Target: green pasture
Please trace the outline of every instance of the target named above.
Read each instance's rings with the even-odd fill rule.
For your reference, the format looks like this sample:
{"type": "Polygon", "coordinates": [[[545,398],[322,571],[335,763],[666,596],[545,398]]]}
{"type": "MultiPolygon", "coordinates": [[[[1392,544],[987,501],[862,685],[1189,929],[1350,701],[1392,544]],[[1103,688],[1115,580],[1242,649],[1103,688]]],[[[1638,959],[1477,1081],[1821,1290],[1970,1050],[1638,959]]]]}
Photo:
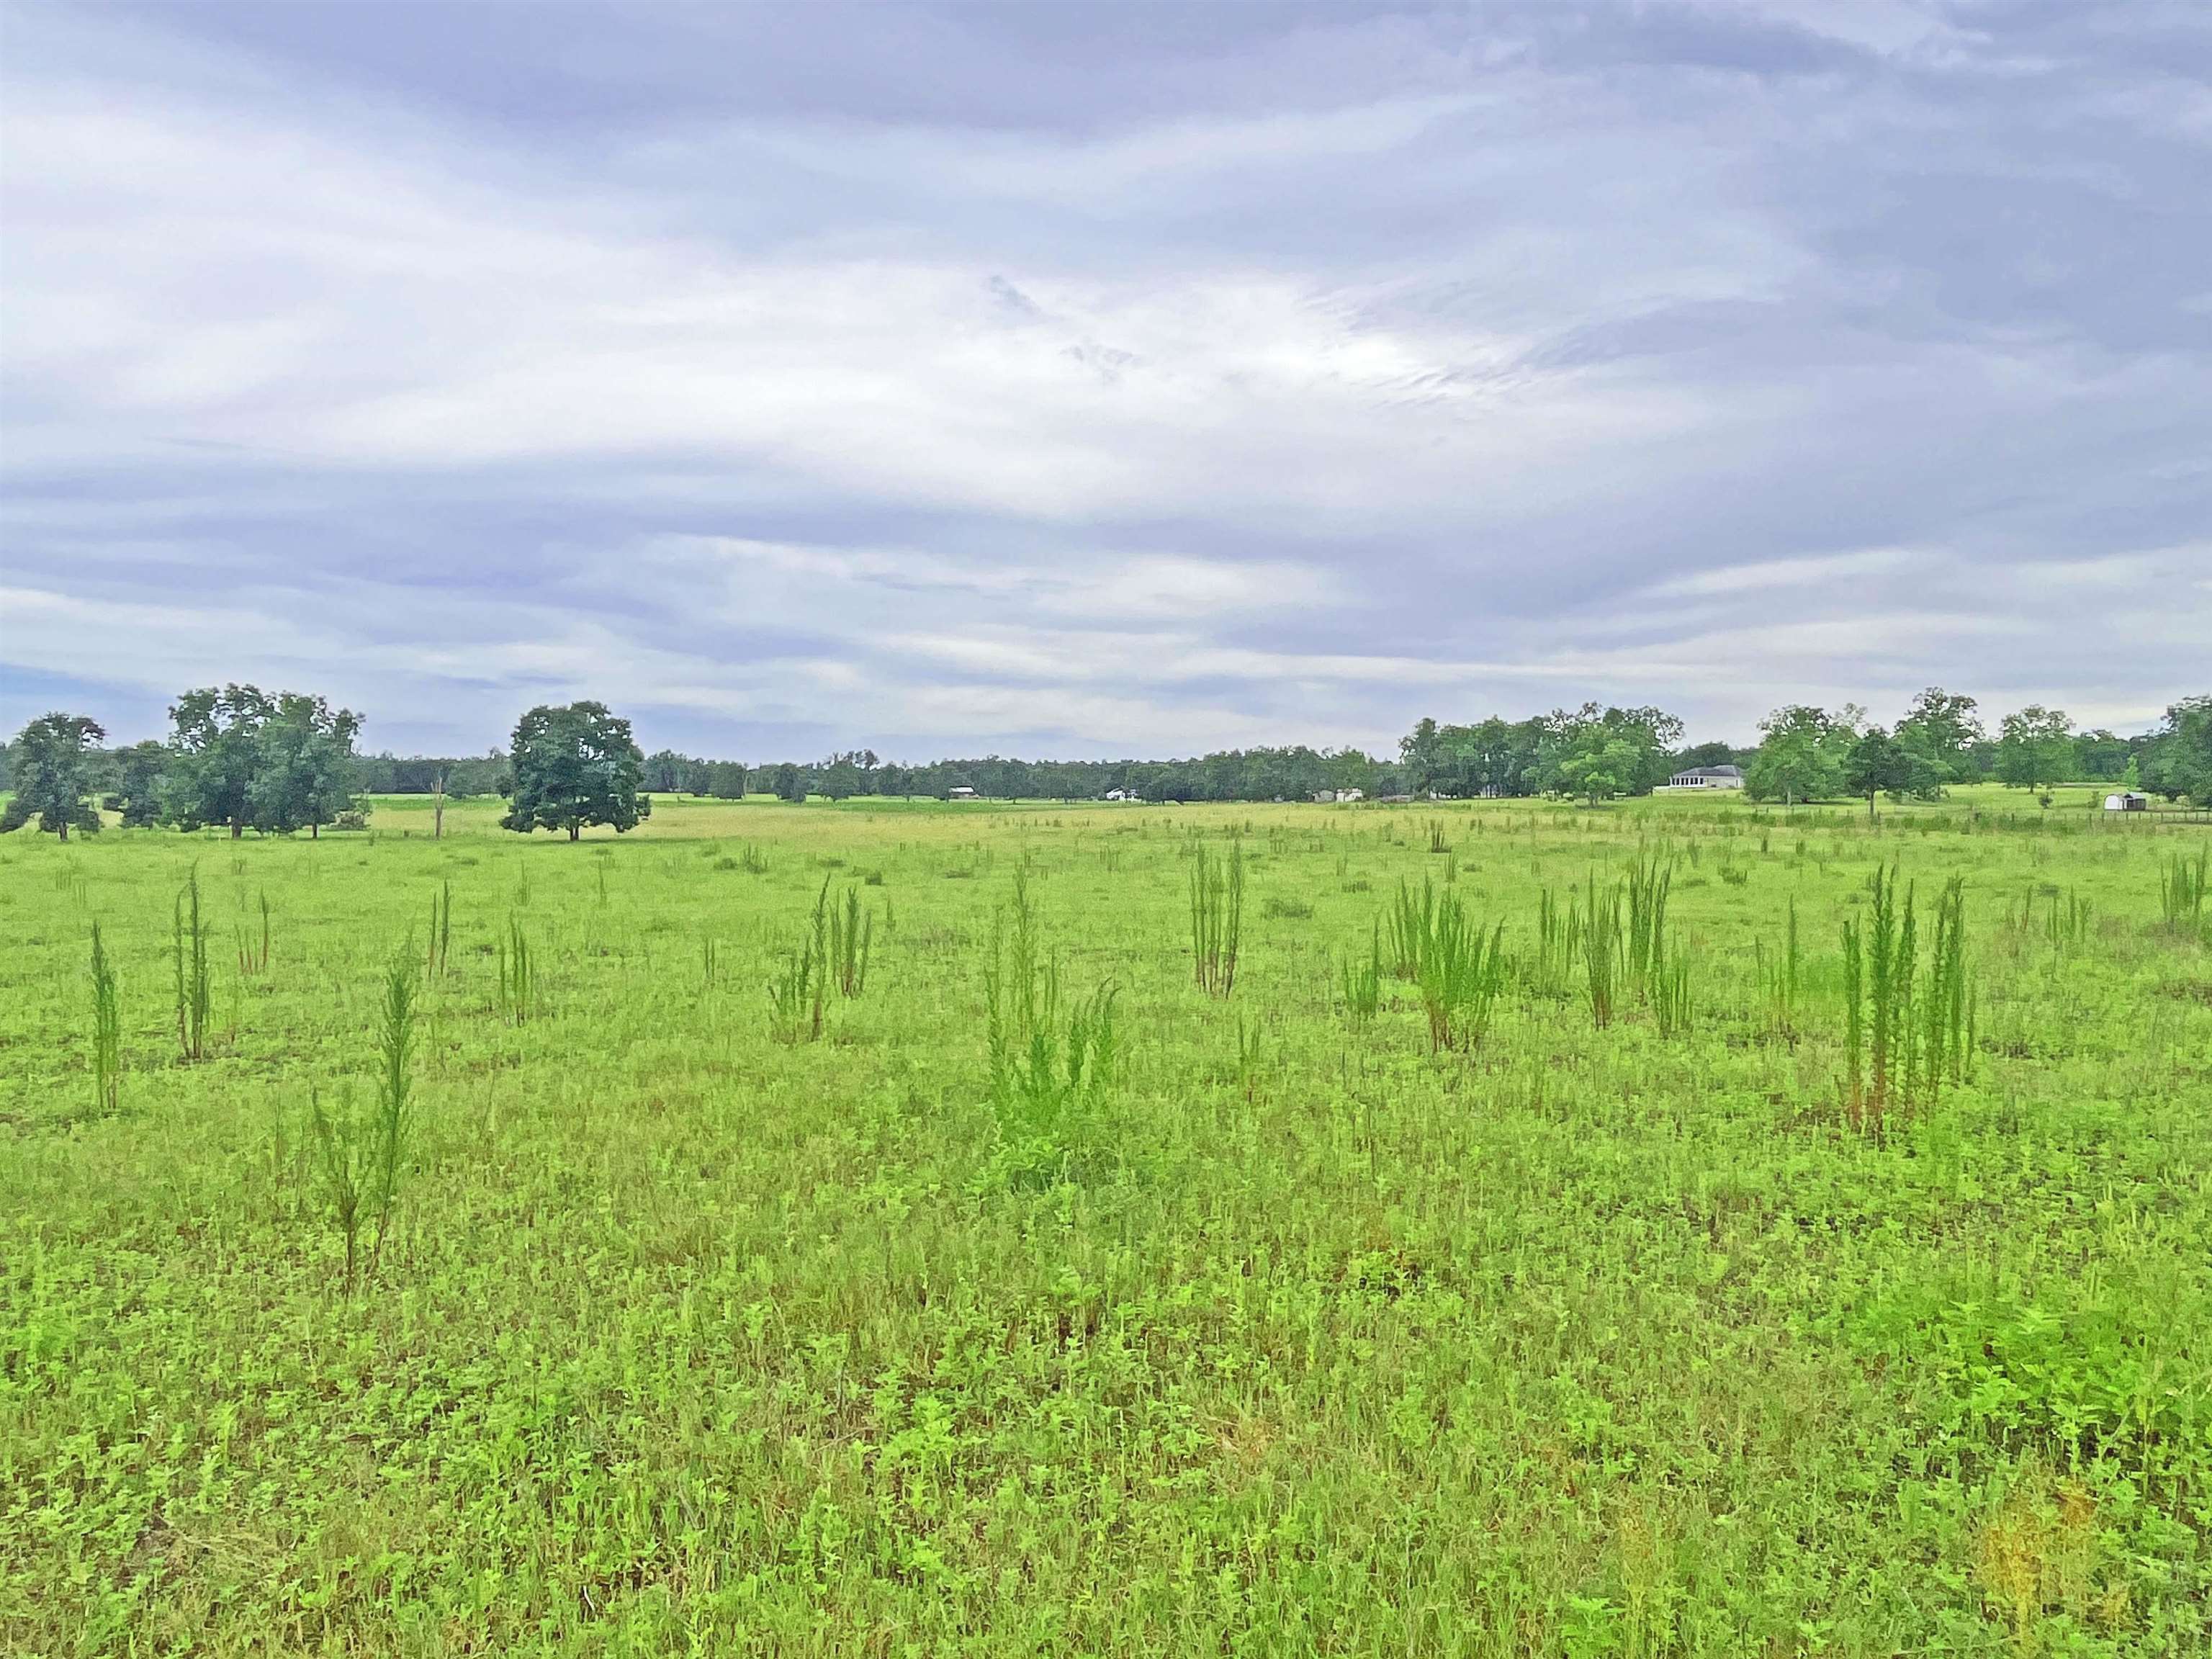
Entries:
{"type": "Polygon", "coordinates": [[[1522,801],[1395,807],[661,802],[635,835],[522,838],[496,830],[497,802],[449,804],[442,841],[421,797],[376,800],[369,833],[268,841],[143,831],[0,842],[0,1650],[12,1654],[578,1654],[2204,1655],[2212,1633],[2212,907],[2170,918],[2160,892],[2212,828],[2095,813],[2085,785],[2044,808],[1996,790],[1922,809],[1770,811],[1735,799],[1664,799],[1591,811],[1522,801]],[[1957,1081],[1875,1121],[1846,1109],[1841,935],[1887,861],[1923,907],[1962,877],[1973,1036],[1957,1081]],[[1504,929],[1508,981],[1478,1045],[1433,1054],[1415,986],[1387,975],[1370,1021],[1345,1006],[1402,882],[1504,929]],[[1637,857],[1671,872],[1666,929],[1688,993],[1686,1027],[1663,1034],[1644,986],[1598,1029],[1578,969],[1540,970],[1540,920],[1611,891],[1637,857]],[[381,1256],[349,1286],[318,1112],[339,1128],[370,1116],[395,959],[414,1000],[408,1120],[381,1256]],[[1084,1005],[1110,1011],[1113,1066],[1043,1112],[1008,1107],[988,1008],[1005,1005],[1018,884],[1060,1024],[1084,1005]],[[825,996],[818,1041],[770,1008],[825,886],[868,930],[865,982],[825,996]],[[1192,961],[1192,872],[1235,849],[1245,885],[1233,987],[1208,995],[1192,961]],[[201,1057],[178,1032],[177,901],[197,879],[210,982],[201,1057]],[[93,925],[114,975],[120,1069],[111,1103],[94,1066],[93,925]]]}

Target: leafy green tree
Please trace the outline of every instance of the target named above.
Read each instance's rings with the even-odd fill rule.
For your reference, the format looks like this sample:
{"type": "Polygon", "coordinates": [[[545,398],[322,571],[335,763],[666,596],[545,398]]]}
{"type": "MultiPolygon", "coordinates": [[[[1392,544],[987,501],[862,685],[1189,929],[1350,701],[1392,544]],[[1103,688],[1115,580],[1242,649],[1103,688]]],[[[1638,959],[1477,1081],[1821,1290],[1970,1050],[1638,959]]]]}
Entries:
{"type": "Polygon", "coordinates": [[[1436,760],[1427,780],[1416,780],[1416,788],[1429,787],[1450,797],[1517,796],[1533,793],[1546,733],[1540,720],[1512,723],[1494,716],[1470,726],[1444,726],[1437,733],[1436,760]]]}
{"type": "Polygon", "coordinates": [[[1929,687],[1919,694],[1894,728],[1893,738],[1914,762],[1911,793],[1927,799],[1939,797],[1946,787],[1974,776],[1972,752],[1984,739],[1974,698],[1946,693],[1941,687],[1929,687]]]}
{"type": "Polygon", "coordinates": [[[1911,757],[1887,733],[1878,726],[1870,726],[1856,737],[1844,762],[1841,775],[1843,787],[1854,795],[1863,796],[1868,803],[1870,820],[1874,816],[1876,793],[1889,793],[1893,799],[1903,799],[1911,792],[1915,767],[1911,757]]]}
{"type": "Polygon", "coordinates": [[[741,799],[746,792],[747,769],[742,763],[717,761],[707,764],[704,792],[716,799],[741,799]]]}
{"type": "Polygon", "coordinates": [[[1399,741],[1401,763],[1411,775],[1417,791],[1425,791],[1437,787],[1437,780],[1443,764],[1440,726],[1432,717],[1423,717],[1411,732],[1399,741]]]}
{"type": "Polygon", "coordinates": [[[149,827],[159,821],[170,753],[166,745],[149,738],[122,750],[117,755],[114,786],[106,803],[119,813],[123,828],[149,827]]]}
{"type": "Polygon", "coordinates": [[[1579,735],[1554,764],[1559,783],[1566,792],[1584,799],[1593,807],[1603,798],[1630,793],[1636,787],[1639,774],[1639,748],[1626,738],[1611,735],[1603,726],[1593,726],[1579,735]]]}
{"type": "Polygon", "coordinates": [[[1577,711],[1555,710],[1540,722],[1543,732],[1533,778],[1537,787],[1557,788],[1595,800],[1588,785],[1601,775],[1614,781],[1604,793],[1644,793],[1666,780],[1672,771],[1671,754],[1684,730],[1680,718],[1652,707],[1621,708],[1588,702],[1577,711]],[[1606,760],[1614,744],[1625,744],[1629,757],[1624,765],[1616,753],[1606,760]]]}
{"type": "Polygon", "coordinates": [[[769,786],[771,791],[779,799],[793,804],[803,804],[808,794],[807,780],[800,769],[793,763],[784,762],[771,769],[769,786]]]}
{"type": "MultiPolygon", "coordinates": [[[[1323,757],[1320,779],[1315,789],[1346,790],[1353,789],[1369,791],[1376,768],[1372,757],[1354,748],[1347,746],[1323,757]]],[[[1127,787],[1126,782],[1117,780],[1109,782],[1109,787],[1127,787]]]]}
{"type": "Polygon", "coordinates": [[[1849,725],[1815,706],[1793,705],[1774,711],[1760,724],[1765,738],[1746,771],[1746,792],[1756,799],[1780,799],[1787,805],[1832,797],[1841,791],[1844,763],[1855,735],[1849,725]]]}
{"type": "Polygon", "coordinates": [[[2185,795],[2197,805],[2212,806],[2212,695],[2199,695],[2183,699],[2166,708],[2162,726],[2145,755],[2141,769],[2145,787],[2172,799],[2185,795]]]}
{"type": "Polygon", "coordinates": [[[588,824],[611,824],[619,834],[633,828],[651,811],[650,799],[641,792],[645,763],[627,720],[613,716],[602,702],[584,701],[564,706],[541,705],[528,711],[515,726],[510,747],[513,781],[509,809],[501,820],[502,827],[525,834],[539,828],[565,830],[573,842],[588,824]]]}
{"type": "Polygon", "coordinates": [[[2075,739],[2075,775],[2083,779],[2100,781],[2118,780],[2122,775],[2132,758],[2127,742],[2109,730],[2101,728],[2080,734],[2075,739]]]}
{"type": "Polygon", "coordinates": [[[1998,779],[2008,786],[2034,790],[2066,780],[2078,759],[2071,724],[2063,711],[2033,705],[2002,718],[1995,767],[1998,779]]]}
{"type": "Polygon", "coordinates": [[[495,748],[484,756],[453,757],[377,756],[356,757],[354,763],[357,788],[368,793],[438,794],[441,781],[445,796],[454,800],[506,793],[511,781],[507,757],[495,748]]]}
{"type": "Polygon", "coordinates": [[[672,793],[684,792],[690,788],[694,769],[699,763],[672,750],[665,749],[653,754],[644,762],[645,787],[653,793],[672,793]]]}
{"type": "Polygon", "coordinates": [[[87,799],[93,792],[93,770],[97,757],[94,746],[106,736],[103,728],[91,718],[56,712],[30,721],[19,734],[12,750],[11,781],[14,793],[0,814],[0,833],[13,832],[36,817],[40,830],[66,842],[72,828],[95,834],[102,826],[95,806],[87,799]]]}
{"type": "Polygon", "coordinates": [[[833,800],[843,800],[868,792],[878,762],[872,750],[834,754],[815,769],[818,790],[833,800]]]}
{"type": "Polygon", "coordinates": [[[211,825],[228,825],[234,839],[252,819],[252,787],[261,758],[260,732],[276,711],[276,702],[254,685],[234,684],[187,691],[169,710],[174,733],[164,803],[164,817],[187,831],[211,825]]]}
{"type": "Polygon", "coordinates": [[[357,809],[355,744],[362,717],[349,709],[332,709],[320,696],[282,692],[259,729],[254,769],[246,794],[252,827],[264,833],[290,834],[305,826],[318,839],[320,824],[357,809]]]}

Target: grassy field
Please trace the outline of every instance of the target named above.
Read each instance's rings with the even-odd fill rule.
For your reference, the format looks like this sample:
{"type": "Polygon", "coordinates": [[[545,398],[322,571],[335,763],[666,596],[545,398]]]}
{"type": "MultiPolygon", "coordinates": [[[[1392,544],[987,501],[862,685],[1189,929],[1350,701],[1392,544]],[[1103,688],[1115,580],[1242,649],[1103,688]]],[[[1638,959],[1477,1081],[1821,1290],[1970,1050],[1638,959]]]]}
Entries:
{"type": "Polygon", "coordinates": [[[2160,883],[2212,832],[2072,811],[2056,809],[1765,811],[1738,800],[1661,799],[1592,811],[1549,805],[967,808],[664,803],[635,836],[521,841],[471,803],[432,842],[424,802],[380,801],[373,836],[241,842],[145,832],[0,842],[0,1643],[12,1654],[314,1653],[2161,1654],[2212,1652],[2212,919],[2165,920],[2160,883]],[[1962,876],[1971,1043],[1881,1112],[1850,1103],[1842,926],[1874,939],[1869,878],[1887,860],[1914,886],[1923,962],[1946,882],[1962,876]],[[1380,925],[1424,881],[1502,936],[1503,959],[1443,1052],[1380,925]],[[387,1236],[349,1287],[331,1170],[372,1166],[395,994],[413,1005],[387,1236]],[[1609,1024],[1567,931],[1639,864],[1668,880],[1659,970],[1620,963],[1609,1024]],[[872,932],[864,981],[770,1006],[825,883],[872,932]],[[209,973],[201,1057],[181,1058],[173,956],[177,896],[197,869],[209,973]],[[1194,970],[1191,883],[1244,882],[1233,985],[1210,995],[1194,970]],[[101,1089],[88,959],[94,922],[113,973],[120,1079],[101,1089]],[[1379,950],[1379,1007],[1357,1010],[1379,950]]]}

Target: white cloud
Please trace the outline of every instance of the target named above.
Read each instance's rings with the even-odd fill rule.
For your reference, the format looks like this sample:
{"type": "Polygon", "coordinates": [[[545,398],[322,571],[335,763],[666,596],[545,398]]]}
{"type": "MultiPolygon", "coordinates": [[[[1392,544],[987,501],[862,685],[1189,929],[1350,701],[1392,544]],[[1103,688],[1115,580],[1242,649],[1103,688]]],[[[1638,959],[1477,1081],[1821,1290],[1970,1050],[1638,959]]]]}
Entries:
{"type": "Polygon", "coordinates": [[[1728,596],[1778,589],[1800,591],[1811,586],[1893,574],[1912,567],[1916,555],[1905,549],[1874,549],[1852,553],[1764,561],[1720,567],[1654,585],[1649,591],[1657,598],[1728,596]]]}
{"type": "MultiPolygon", "coordinates": [[[[1771,7],[1767,15],[1914,68],[1867,85],[1561,54],[1563,35],[1459,41],[1357,19],[1265,62],[1314,83],[1053,126],[742,108],[574,134],[455,114],[451,88],[344,88],[213,45],[161,50],[198,17],[40,13],[0,83],[4,301],[0,670],[160,691],[237,675],[326,684],[406,732],[471,717],[495,733],[523,699],[588,692],[662,711],[701,747],[825,735],[1168,750],[1263,738],[1388,741],[1413,718],[1606,696],[1672,702],[1740,736],[1772,703],[1972,679],[2104,708],[2155,708],[2205,633],[2207,431],[2200,238],[2185,220],[2105,219],[2069,238],[2064,204],[2121,203],[2191,137],[2187,96],[2126,71],[2041,80],[2031,58],[1925,7],[1771,7]],[[2105,246],[2173,287],[2100,307],[2079,262],[2105,246]]],[[[1565,33],[1591,45],[1620,18],[1593,12],[1565,33]]],[[[1188,58],[1170,80],[1203,88],[1223,66],[1188,58]]]]}

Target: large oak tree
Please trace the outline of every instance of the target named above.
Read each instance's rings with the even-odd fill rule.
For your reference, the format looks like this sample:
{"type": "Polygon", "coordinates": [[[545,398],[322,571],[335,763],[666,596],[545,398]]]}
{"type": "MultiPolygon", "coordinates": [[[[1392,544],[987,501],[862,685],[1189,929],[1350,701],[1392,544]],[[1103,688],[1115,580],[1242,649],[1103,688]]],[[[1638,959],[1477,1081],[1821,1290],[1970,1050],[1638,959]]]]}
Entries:
{"type": "Polygon", "coordinates": [[[253,684],[231,684],[198,689],[185,693],[169,710],[173,729],[171,763],[165,790],[165,818],[188,831],[212,825],[227,825],[235,839],[253,819],[252,793],[259,762],[262,728],[276,710],[276,702],[253,684]]]}
{"type": "Polygon", "coordinates": [[[1996,756],[1996,775],[2005,785],[2034,790],[2064,781],[2078,769],[2078,757],[2070,720],[2063,711],[2034,705],[2002,718],[1996,756]]]}
{"type": "Polygon", "coordinates": [[[86,797],[93,793],[92,770],[97,755],[94,746],[106,736],[102,726],[89,718],[55,712],[27,723],[15,742],[10,782],[14,792],[0,817],[0,832],[11,832],[37,817],[40,829],[65,842],[72,828],[93,834],[101,828],[97,809],[86,797]]]}
{"type": "Polygon", "coordinates": [[[1948,693],[1940,687],[1929,687],[1920,693],[1893,730],[1893,739],[1911,761],[1911,794],[1922,799],[1936,799],[1948,785],[1969,780],[1975,774],[1972,756],[1975,746],[1985,739],[1978,715],[1975,698],[1948,693]]]}
{"type": "Polygon", "coordinates": [[[318,837],[319,826],[355,808],[356,762],[353,747],[362,717],[349,709],[332,709],[321,696],[282,692],[259,732],[254,772],[246,793],[251,823],[259,831],[289,834],[304,826],[318,837]]]}
{"type": "Polygon", "coordinates": [[[1765,738],[1746,771],[1747,793],[1758,800],[1779,799],[1789,805],[1832,797],[1842,789],[1844,763],[1853,744],[1859,711],[1849,708],[1839,717],[1811,705],[1792,705],[1773,711],[1759,726],[1765,738]]]}
{"type": "Polygon", "coordinates": [[[510,748],[513,778],[509,810],[501,821],[504,828],[525,833],[541,828],[566,830],[571,841],[578,839],[584,826],[610,824],[619,833],[634,828],[651,810],[650,798],[641,793],[645,758],[633,738],[629,722],[614,715],[599,702],[584,701],[564,706],[541,705],[528,711],[515,726],[510,748]]]}

